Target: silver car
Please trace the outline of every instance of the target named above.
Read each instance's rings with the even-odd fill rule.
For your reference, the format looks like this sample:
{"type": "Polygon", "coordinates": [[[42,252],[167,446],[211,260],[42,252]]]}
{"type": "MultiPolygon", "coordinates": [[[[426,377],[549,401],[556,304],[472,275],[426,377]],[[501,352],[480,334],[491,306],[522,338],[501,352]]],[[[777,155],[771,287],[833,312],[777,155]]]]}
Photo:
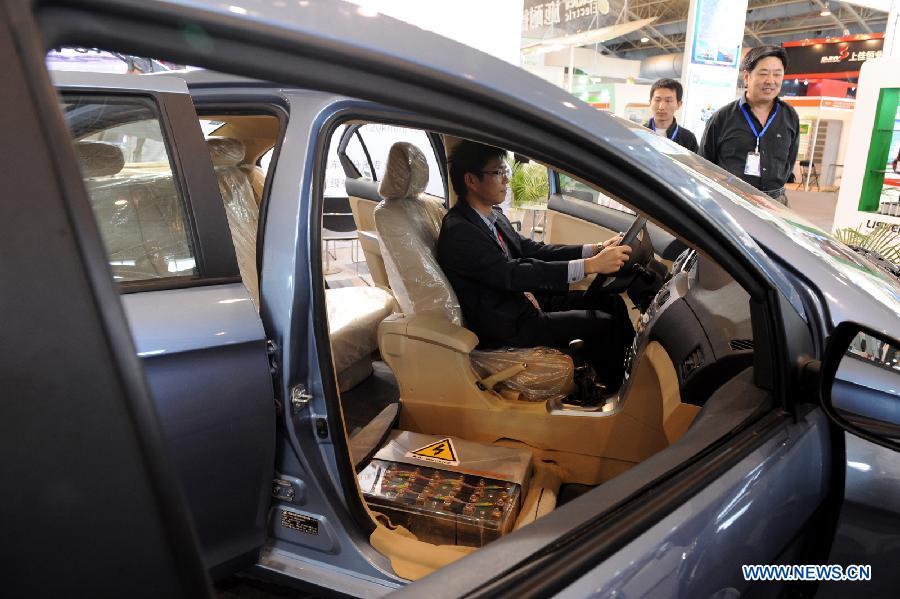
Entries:
{"type": "Polygon", "coordinates": [[[459,44],[337,2],[133,2],[125,0],[32,3],[22,0],[0,8],[5,184],[0,252],[7,288],[3,295],[3,558],[9,594],[203,596],[215,582],[238,573],[282,585],[356,596],[548,596],[732,597],[776,594],[894,596],[900,552],[900,468],[898,464],[900,285],[896,278],[712,164],[643,129],[598,111],[519,69],[459,44]],[[526,157],[547,172],[549,195],[543,226],[530,225],[547,242],[588,243],[631,229],[626,239],[667,270],[663,285],[640,299],[625,385],[603,404],[585,408],[561,399],[523,402],[499,391],[505,375],[479,372],[470,361],[478,339],[461,324],[417,311],[405,274],[430,271],[429,237],[404,255],[388,238],[398,229],[378,224],[390,204],[377,193],[384,176],[372,130],[425,152],[432,186],[412,199],[444,211],[455,199],[446,174],[446,151],[460,137],[489,143],[526,157]],[[374,501],[365,471],[395,441],[400,431],[528,454],[515,525],[490,539],[429,541],[426,532],[408,530],[374,501]],[[65,45],[97,47],[215,69],[157,76],[46,73],[43,52],[65,45]],[[374,286],[344,294],[326,286],[330,240],[357,239],[374,286]],[[329,146],[347,182],[328,194],[329,146]],[[337,322],[350,323],[360,334],[344,337],[337,322]]]}

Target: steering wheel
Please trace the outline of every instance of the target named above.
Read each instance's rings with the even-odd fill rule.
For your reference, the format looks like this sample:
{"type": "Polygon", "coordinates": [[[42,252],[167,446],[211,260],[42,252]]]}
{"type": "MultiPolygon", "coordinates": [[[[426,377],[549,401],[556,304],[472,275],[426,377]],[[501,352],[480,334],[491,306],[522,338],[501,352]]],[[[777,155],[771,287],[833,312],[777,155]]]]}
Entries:
{"type": "Polygon", "coordinates": [[[609,275],[601,284],[602,289],[611,293],[620,293],[629,287],[640,269],[638,267],[645,267],[654,259],[654,250],[648,233],[646,229],[647,219],[643,217],[637,217],[625,232],[619,245],[628,245],[632,250],[626,263],[617,271],[609,275]]]}

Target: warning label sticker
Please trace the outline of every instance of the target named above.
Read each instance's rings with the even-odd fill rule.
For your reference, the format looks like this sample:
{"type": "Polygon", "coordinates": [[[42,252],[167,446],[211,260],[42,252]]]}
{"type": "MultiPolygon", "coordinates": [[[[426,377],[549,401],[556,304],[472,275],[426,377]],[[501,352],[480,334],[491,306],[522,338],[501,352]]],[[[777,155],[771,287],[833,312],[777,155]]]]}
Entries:
{"type": "Polygon", "coordinates": [[[284,510],[281,515],[281,525],[286,528],[292,529],[301,532],[312,535],[318,535],[318,521],[310,516],[290,511],[284,510]]]}
{"type": "Polygon", "coordinates": [[[459,466],[458,455],[450,438],[445,438],[420,448],[411,451],[406,454],[406,457],[413,458],[425,461],[456,466],[459,466]]]}

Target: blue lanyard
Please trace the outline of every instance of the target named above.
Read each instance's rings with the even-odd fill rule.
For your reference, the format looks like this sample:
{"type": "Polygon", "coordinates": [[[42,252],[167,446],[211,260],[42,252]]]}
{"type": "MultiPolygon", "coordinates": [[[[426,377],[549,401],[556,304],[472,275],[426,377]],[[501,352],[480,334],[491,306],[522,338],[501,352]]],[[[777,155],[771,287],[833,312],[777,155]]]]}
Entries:
{"type": "MultiPolygon", "coordinates": [[[[672,134],[669,138],[670,140],[674,141],[676,136],[677,136],[679,129],[679,127],[676,122],[676,126],[672,134]]],[[[656,131],[655,123],[653,118],[651,118],[650,121],[651,130],[656,131]]]]}
{"type": "Polygon", "coordinates": [[[756,138],[756,152],[759,152],[759,141],[775,118],[779,112],[780,104],[776,102],[775,109],[768,118],[766,123],[761,132],[757,133],[756,129],[746,108],[746,104],[742,105],[741,108],[747,122],[752,132],[756,138]]]}

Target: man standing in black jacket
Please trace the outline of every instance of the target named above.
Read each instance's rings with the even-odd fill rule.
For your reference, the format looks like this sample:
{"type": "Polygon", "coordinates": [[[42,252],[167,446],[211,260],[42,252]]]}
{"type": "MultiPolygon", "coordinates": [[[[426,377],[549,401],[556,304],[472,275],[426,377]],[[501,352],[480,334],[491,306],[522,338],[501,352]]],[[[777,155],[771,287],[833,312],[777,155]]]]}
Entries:
{"type": "Polygon", "coordinates": [[[650,95],[651,119],[643,125],[660,135],[664,136],[691,151],[696,153],[698,149],[698,144],[695,136],[691,131],[677,123],[674,113],[682,107],[683,89],[680,83],[672,79],[663,78],[658,80],[651,86],[650,95]]]}
{"type": "Polygon", "coordinates": [[[633,331],[624,303],[620,297],[603,293],[596,284],[584,292],[569,292],[569,285],[592,273],[609,274],[617,272],[627,261],[631,248],[617,245],[618,237],[604,243],[581,245],[544,244],[524,237],[517,233],[498,207],[504,200],[509,179],[504,150],[463,140],[454,149],[449,159],[451,182],[460,200],[444,217],[437,247],[437,258],[458,296],[467,327],[477,334],[481,348],[546,346],[564,349],[574,339],[584,340],[586,353],[601,381],[611,389],[618,387],[623,377],[624,348],[631,342],[633,331]]]}
{"type": "Polygon", "coordinates": [[[786,50],[777,46],[759,46],[751,49],[743,58],[742,67],[745,91],[740,98],[720,108],[707,123],[700,146],[700,155],[752,185],[782,204],[788,205],[785,186],[792,173],[798,155],[800,124],[795,109],[779,98],[787,62],[786,50]]]}

